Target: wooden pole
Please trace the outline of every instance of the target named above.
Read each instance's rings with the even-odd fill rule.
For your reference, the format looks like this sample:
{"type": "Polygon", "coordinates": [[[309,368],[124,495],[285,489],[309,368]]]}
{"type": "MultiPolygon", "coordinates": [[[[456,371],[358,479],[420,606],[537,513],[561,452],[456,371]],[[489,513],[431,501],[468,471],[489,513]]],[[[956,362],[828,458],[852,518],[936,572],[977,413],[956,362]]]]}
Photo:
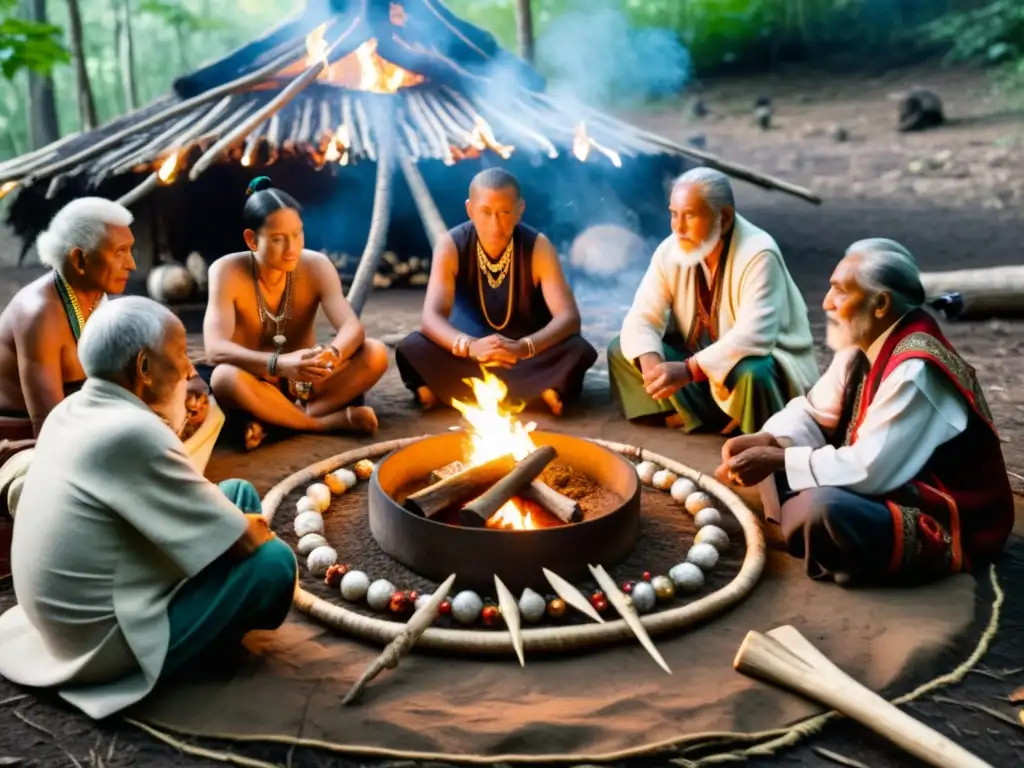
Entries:
{"type": "Polygon", "coordinates": [[[792,626],[783,626],[770,631],[765,635],[752,631],[747,634],[734,660],[734,668],[742,673],[794,691],[812,700],[820,702],[856,720],[923,761],[938,768],[993,768],[974,755],[891,704],[854,680],[839,669],[792,626]]]}
{"type": "Polygon", "coordinates": [[[437,242],[447,233],[448,228],[443,219],[424,179],[413,160],[403,155],[399,159],[400,167],[411,192],[419,214],[426,230],[431,249],[435,247],[437,242]]]}
{"type": "Polygon", "coordinates": [[[1007,266],[920,274],[928,299],[935,299],[949,293],[960,293],[964,306],[959,318],[990,316],[1018,317],[1024,313],[1024,266],[1013,265],[1007,266]]]}
{"type": "Polygon", "coordinates": [[[486,489],[492,486],[516,467],[514,457],[509,454],[469,468],[448,476],[426,488],[410,495],[405,501],[404,506],[407,510],[430,518],[447,508],[461,504],[473,499],[486,489]]]}
{"type": "Polygon", "coordinates": [[[548,444],[537,448],[521,461],[506,475],[482,494],[462,508],[459,515],[460,523],[465,526],[482,526],[507,502],[529,485],[557,455],[556,449],[548,444]]]}

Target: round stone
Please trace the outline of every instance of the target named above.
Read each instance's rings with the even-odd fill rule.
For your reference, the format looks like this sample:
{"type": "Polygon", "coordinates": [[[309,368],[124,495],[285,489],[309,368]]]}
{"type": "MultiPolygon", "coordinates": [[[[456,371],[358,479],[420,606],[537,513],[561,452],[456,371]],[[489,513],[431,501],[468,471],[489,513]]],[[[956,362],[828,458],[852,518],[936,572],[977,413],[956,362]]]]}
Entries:
{"type": "Polygon", "coordinates": [[[656,597],[660,600],[668,600],[675,596],[675,587],[672,580],[668,577],[663,575],[659,575],[652,578],[651,585],[655,591],[656,597]]]}
{"type": "Polygon", "coordinates": [[[483,609],[483,602],[479,596],[474,592],[470,590],[465,590],[458,593],[452,601],[451,608],[451,614],[453,618],[461,624],[467,625],[473,624],[480,616],[483,609]]]}
{"type": "Polygon", "coordinates": [[[638,613],[642,614],[650,612],[654,607],[657,600],[657,596],[654,588],[650,582],[642,581],[636,583],[630,596],[638,613]]]}
{"type": "Polygon", "coordinates": [[[307,559],[307,568],[312,576],[319,578],[325,576],[329,567],[337,563],[338,556],[336,550],[329,546],[320,546],[313,550],[309,555],[307,559]]]}
{"type": "Polygon", "coordinates": [[[368,577],[363,571],[348,571],[341,580],[340,589],[343,598],[351,602],[357,602],[362,600],[366,596],[370,582],[368,577]]]}
{"type": "Polygon", "coordinates": [[[316,548],[330,545],[323,535],[315,533],[304,535],[299,541],[296,548],[299,555],[305,557],[309,555],[316,548]]]}
{"type": "Polygon", "coordinates": [[[697,512],[694,518],[695,526],[699,529],[709,525],[720,526],[722,519],[721,513],[713,507],[707,507],[697,512]]]}
{"type": "Polygon", "coordinates": [[[293,523],[295,533],[300,539],[305,536],[312,533],[324,534],[324,522],[322,517],[318,512],[312,511],[300,512],[295,518],[293,523]]]}
{"type": "Polygon", "coordinates": [[[640,479],[643,484],[648,485],[652,484],[655,473],[659,471],[659,467],[652,462],[647,461],[643,461],[636,465],[637,472],[640,479]]]}
{"type": "Polygon", "coordinates": [[[395,586],[385,579],[380,579],[369,584],[366,595],[367,603],[373,610],[380,611],[384,611],[389,609],[390,601],[392,596],[396,590],[395,586]]]}
{"type": "Polygon", "coordinates": [[[319,513],[319,508],[316,502],[308,496],[303,496],[296,502],[296,511],[299,513],[310,511],[319,513]]]}
{"type": "Polygon", "coordinates": [[[691,515],[695,515],[701,510],[706,508],[713,507],[713,499],[706,493],[698,491],[690,494],[686,499],[685,504],[686,509],[691,515]]]}
{"type": "Polygon", "coordinates": [[[706,572],[712,569],[716,564],[719,558],[718,550],[710,544],[706,543],[697,543],[691,548],[687,554],[686,560],[691,563],[699,567],[706,572]]]}
{"type": "Polygon", "coordinates": [[[674,501],[681,504],[685,504],[686,499],[693,493],[697,491],[697,485],[691,480],[687,478],[679,478],[671,485],[670,494],[674,501]]]}
{"type": "Polygon", "coordinates": [[[729,549],[730,543],[728,534],[721,528],[715,525],[708,524],[699,529],[694,539],[695,544],[708,543],[721,553],[729,549]]]}
{"type": "Polygon", "coordinates": [[[323,483],[315,483],[307,488],[306,495],[316,503],[321,512],[325,511],[329,506],[331,501],[331,492],[327,485],[323,483]]]}
{"type": "Polygon", "coordinates": [[[676,565],[669,571],[669,575],[675,586],[678,591],[690,593],[699,590],[704,584],[704,574],[698,566],[689,562],[685,562],[676,565]]]}
{"type": "Polygon", "coordinates": [[[651,483],[658,490],[668,491],[679,477],[667,469],[661,469],[653,475],[651,483]]]}
{"type": "Polygon", "coordinates": [[[339,495],[344,493],[347,489],[343,482],[330,473],[324,476],[323,481],[333,495],[339,495]]]}
{"type": "Polygon", "coordinates": [[[433,595],[431,594],[423,594],[418,596],[415,602],[414,606],[416,611],[418,611],[424,607],[431,599],[433,595]]]}
{"type": "Polygon", "coordinates": [[[539,594],[529,588],[525,588],[518,603],[520,613],[527,622],[534,623],[538,621],[543,617],[546,610],[546,604],[544,598],[539,594]]]}
{"type": "Polygon", "coordinates": [[[331,476],[342,482],[345,490],[350,490],[357,484],[358,480],[356,474],[351,470],[346,468],[342,468],[331,473],[331,476]]]}
{"type": "Polygon", "coordinates": [[[374,463],[366,458],[357,462],[353,466],[353,471],[357,478],[363,480],[368,480],[374,471],[374,463]]]}

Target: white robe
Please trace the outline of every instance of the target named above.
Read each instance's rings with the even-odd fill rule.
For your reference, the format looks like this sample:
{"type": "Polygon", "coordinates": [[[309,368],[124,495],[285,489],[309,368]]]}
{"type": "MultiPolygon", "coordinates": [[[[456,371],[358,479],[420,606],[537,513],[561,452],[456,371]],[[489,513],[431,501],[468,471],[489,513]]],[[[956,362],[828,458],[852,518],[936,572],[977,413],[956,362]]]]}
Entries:
{"type": "Polygon", "coordinates": [[[59,687],[61,696],[93,718],[103,718],[137,702],[151,691],[162,669],[169,643],[168,605],[178,588],[229,549],[248,527],[246,518],[217,487],[198,473],[175,433],[139,399],[115,383],[92,379],[53,409],[42,428],[21,495],[12,542],[12,573],[18,604],[0,616],[0,675],[16,683],[34,687],[59,687]]]}
{"type": "MultiPolygon", "coordinates": [[[[836,353],[831,366],[805,397],[796,398],[766,422],[762,430],[773,435],[785,446],[786,480],[793,491],[825,486],[840,487],[865,495],[879,496],[895,490],[915,478],[940,446],[967,429],[969,412],[962,395],[947,378],[920,359],[909,359],[897,365],[880,385],[857,432],[857,440],[853,445],[836,448],[828,444],[825,435],[831,433],[840,418],[850,362],[856,347],[836,353]]],[[[767,516],[776,519],[779,502],[773,481],[769,478],[759,487],[767,516]]],[[[873,363],[894,328],[894,323],[867,351],[868,362],[873,363]]]]}
{"type": "MultiPolygon", "coordinates": [[[[787,270],[779,248],[772,237],[737,214],[731,244],[718,279],[724,281],[717,316],[719,339],[694,355],[696,362],[708,376],[715,401],[724,412],[733,415],[732,394],[723,388],[726,378],[739,361],[747,357],[773,356],[792,392],[806,392],[819,377],[806,305],[801,293],[787,270]]],[[[622,326],[620,344],[623,355],[632,362],[647,352],[662,354],[664,336],[671,318],[685,338],[689,334],[697,309],[697,267],[682,268],[674,258],[680,248],[674,235],[663,241],[656,251],[622,326]]]]}

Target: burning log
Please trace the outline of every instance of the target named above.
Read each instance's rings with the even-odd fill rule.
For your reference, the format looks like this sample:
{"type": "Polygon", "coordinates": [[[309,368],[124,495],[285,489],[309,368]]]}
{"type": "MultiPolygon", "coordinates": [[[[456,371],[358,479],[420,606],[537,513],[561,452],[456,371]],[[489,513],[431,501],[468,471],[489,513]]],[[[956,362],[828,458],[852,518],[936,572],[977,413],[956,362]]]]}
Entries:
{"type": "MultiPolygon", "coordinates": [[[[582,519],[582,510],[576,501],[564,495],[540,480],[534,480],[517,495],[525,500],[533,502],[566,524],[578,522],[582,519]]],[[[466,466],[461,462],[455,461],[431,473],[431,481],[437,482],[466,470],[466,466]]]]}
{"type": "Polygon", "coordinates": [[[465,526],[483,526],[503,505],[522,492],[525,487],[530,484],[557,455],[556,451],[550,444],[537,448],[521,461],[506,475],[481,495],[463,507],[460,512],[459,517],[461,524],[465,526]]]}
{"type": "Polygon", "coordinates": [[[483,464],[463,469],[442,479],[430,486],[409,496],[404,505],[407,510],[430,518],[445,509],[471,500],[478,496],[482,491],[492,487],[516,467],[514,457],[509,454],[483,464]]]}

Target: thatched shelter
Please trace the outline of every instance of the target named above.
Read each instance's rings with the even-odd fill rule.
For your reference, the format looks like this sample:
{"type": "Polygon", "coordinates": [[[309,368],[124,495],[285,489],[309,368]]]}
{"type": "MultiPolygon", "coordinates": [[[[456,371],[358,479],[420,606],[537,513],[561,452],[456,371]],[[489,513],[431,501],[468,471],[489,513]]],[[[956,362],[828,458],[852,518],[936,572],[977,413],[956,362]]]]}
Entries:
{"type": "Polygon", "coordinates": [[[241,246],[239,217],[247,181],[264,172],[304,203],[308,246],[332,253],[364,254],[338,264],[344,273],[357,269],[352,290],[360,307],[386,247],[401,254],[426,253],[439,232],[461,219],[466,184],[482,166],[502,162],[525,181],[529,222],[559,236],[625,213],[634,228],[663,227],[664,178],[696,163],[717,166],[735,177],[817,201],[812,192],[746,170],[700,151],[638,129],[574,101],[548,95],[543,78],[524,61],[504,51],[490,34],[457,18],[436,0],[312,0],[301,13],[231,54],[175,81],[171,94],[85,134],[77,134],[0,165],[0,191],[16,194],[8,220],[28,248],[57,208],[72,197],[87,193],[116,198],[136,211],[141,268],[198,251],[208,261],[241,246]]]}

